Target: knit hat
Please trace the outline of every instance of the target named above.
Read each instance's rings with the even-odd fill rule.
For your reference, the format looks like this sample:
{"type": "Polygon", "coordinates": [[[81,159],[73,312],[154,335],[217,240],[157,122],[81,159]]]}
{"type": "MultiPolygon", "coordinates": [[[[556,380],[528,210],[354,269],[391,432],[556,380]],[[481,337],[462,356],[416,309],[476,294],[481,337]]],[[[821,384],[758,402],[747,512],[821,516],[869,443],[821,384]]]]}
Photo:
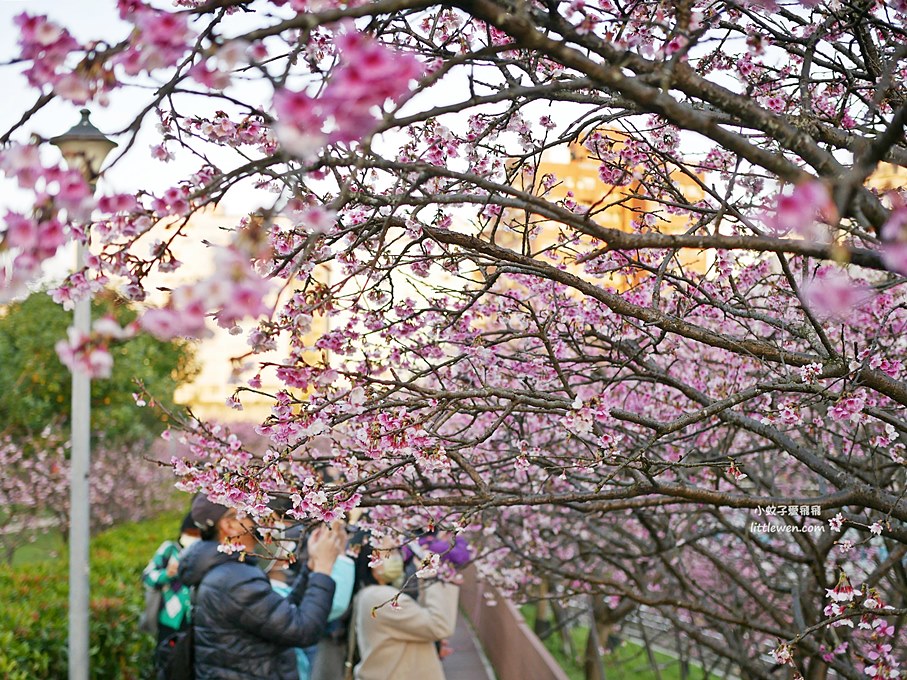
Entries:
{"type": "Polygon", "coordinates": [[[228,510],[226,506],[210,501],[203,493],[199,493],[193,500],[191,510],[191,516],[193,521],[198,528],[202,529],[214,527],[219,520],[228,510]]]}

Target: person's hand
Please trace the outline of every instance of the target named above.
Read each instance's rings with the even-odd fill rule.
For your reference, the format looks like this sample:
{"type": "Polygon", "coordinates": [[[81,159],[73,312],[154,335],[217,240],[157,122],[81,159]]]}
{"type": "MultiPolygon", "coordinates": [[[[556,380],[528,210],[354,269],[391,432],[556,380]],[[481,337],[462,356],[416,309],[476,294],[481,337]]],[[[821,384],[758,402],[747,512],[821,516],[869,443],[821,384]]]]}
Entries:
{"type": "Polygon", "coordinates": [[[438,655],[441,660],[451,655],[454,651],[453,647],[449,643],[447,639],[441,639],[439,643],[438,655]]]}
{"type": "Polygon", "coordinates": [[[346,535],[342,528],[339,529],[322,525],[313,531],[308,540],[309,567],[311,571],[319,573],[330,574],[337,557],[345,551],[346,535]]]}
{"type": "Polygon", "coordinates": [[[176,576],[178,570],[179,562],[174,556],[168,562],[166,569],[166,573],[169,578],[172,578],[176,576]]]}

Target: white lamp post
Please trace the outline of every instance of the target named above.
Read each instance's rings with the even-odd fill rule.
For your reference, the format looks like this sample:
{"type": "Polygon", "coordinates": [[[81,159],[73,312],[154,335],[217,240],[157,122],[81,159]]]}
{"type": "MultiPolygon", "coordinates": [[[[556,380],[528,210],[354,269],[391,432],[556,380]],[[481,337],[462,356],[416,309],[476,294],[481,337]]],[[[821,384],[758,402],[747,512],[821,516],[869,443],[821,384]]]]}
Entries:
{"type": "MultiPolygon", "coordinates": [[[[87,373],[74,367],[72,378],[71,427],[71,473],[69,547],[69,619],[68,638],[69,680],[87,680],[89,676],[89,579],[90,511],[89,488],[90,450],[90,379],[87,373]]],[[[89,109],[81,109],[81,121],[65,133],[51,139],[51,143],[60,149],[69,167],[80,170],[94,191],[101,167],[108,153],[118,145],[106,137],[89,122],[89,109]]],[[[85,336],[89,335],[91,322],[90,296],[86,295],[74,304],[74,327],[85,336]]],[[[79,241],[76,252],[76,268],[80,269],[85,266],[85,246],[79,241]]]]}

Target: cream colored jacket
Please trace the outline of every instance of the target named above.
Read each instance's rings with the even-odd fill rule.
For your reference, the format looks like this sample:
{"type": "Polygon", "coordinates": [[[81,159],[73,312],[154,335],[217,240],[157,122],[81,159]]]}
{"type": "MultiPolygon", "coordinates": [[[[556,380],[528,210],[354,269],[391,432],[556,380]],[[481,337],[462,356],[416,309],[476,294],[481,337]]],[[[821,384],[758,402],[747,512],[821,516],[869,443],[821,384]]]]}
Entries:
{"type": "Polygon", "coordinates": [[[444,674],[435,646],[435,641],[452,636],[456,622],[459,587],[449,584],[437,582],[420,589],[419,603],[406,595],[400,595],[397,601],[399,606],[394,608],[387,602],[397,595],[398,590],[391,586],[372,585],[362,589],[355,598],[354,617],[360,661],[355,668],[355,680],[444,680],[444,674]],[[372,617],[372,609],[379,607],[372,617]]]}

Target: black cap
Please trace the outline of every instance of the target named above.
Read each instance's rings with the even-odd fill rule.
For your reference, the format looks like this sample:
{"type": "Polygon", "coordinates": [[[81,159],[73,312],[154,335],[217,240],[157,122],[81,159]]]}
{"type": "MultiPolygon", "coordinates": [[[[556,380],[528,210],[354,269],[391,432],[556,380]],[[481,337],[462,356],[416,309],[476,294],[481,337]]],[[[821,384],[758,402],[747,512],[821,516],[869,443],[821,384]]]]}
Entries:
{"type": "Polygon", "coordinates": [[[214,527],[219,520],[228,510],[226,506],[210,501],[203,493],[199,493],[193,501],[191,511],[191,517],[196,527],[202,529],[214,527]]]}

